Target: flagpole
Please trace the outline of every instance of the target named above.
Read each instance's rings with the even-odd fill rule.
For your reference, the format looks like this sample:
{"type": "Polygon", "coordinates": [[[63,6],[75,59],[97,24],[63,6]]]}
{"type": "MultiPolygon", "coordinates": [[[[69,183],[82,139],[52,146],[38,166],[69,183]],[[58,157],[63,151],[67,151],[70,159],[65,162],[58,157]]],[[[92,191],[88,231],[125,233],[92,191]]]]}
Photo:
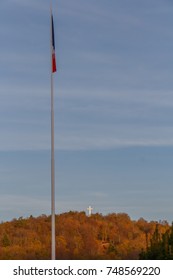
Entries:
{"type": "Polygon", "coordinates": [[[53,29],[52,31],[53,26],[52,19],[52,4],[50,1],[50,14],[51,12],[50,19],[50,26],[51,30],[50,34],[51,40],[50,40],[51,64],[51,259],[54,260],[56,259],[56,252],[55,247],[56,249],[55,234],[55,168],[54,149],[54,89],[53,78],[52,63],[53,65],[52,58],[52,35],[53,29]]]}

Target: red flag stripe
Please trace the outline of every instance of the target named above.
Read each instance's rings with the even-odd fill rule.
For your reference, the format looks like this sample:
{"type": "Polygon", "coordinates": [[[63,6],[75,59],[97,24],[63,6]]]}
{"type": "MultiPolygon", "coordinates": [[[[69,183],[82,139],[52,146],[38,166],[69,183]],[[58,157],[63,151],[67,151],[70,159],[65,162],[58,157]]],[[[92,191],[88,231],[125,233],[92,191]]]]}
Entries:
{"type": "Polygon", "coordinates": [[[56,72],[56,61],[55,50],[55,46],[54,31],[54,26],[53,19],[53,15],[51,15],[52,23],[52,41],[51,39],[52,43],[52,73],[56,72]]]}

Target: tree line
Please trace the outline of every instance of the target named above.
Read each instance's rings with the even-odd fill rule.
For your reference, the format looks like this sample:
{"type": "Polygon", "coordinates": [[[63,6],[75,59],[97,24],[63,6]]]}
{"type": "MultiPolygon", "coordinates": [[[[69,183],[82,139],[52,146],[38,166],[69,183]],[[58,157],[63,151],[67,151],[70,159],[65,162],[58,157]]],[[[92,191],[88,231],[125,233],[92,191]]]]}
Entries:
{"type": "MultiPolygon", "coordinates": [[[[82,259],[118,259],[122,260],[131,259],[173,259],[173,226],[171,226],[165,221],[158,222],[154,221],[148,222],[142,218],[134,222],[126,213],[112,213],[105,216],[99,213],[93,214],[89,217],[83,212],[71,211],[56,216],[56,259],[82,259]]],[[[26,260],[51,259],[51,217],[44,215],[37,217],[31,216],[27,218],[20,217],[9,222],[1,222],[0,227],[0,260],[15,259],[26,260]]]]}

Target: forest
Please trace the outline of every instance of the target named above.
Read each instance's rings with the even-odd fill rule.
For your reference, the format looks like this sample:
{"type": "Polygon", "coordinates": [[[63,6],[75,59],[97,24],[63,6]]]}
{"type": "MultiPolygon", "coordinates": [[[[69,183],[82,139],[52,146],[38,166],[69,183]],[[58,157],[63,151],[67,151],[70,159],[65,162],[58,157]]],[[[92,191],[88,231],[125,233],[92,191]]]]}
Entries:
{"type": "MultiPolygon", "coordinates": [[[[99,213],[94,214],[87,216],[85,212],[70,211],[62,214],[56,215],[56,258],[63,260],[67,259],[72,260],[80,260],[85,259],[92,260],[104,260],[108,259],[117,260],[158,259],[173,259],[173,226],[169,225],[167,221],[151,221],[149,222],[142,218],[136,221],[132,220],[126,213],[112,213],[105,216],[99,213]]],[[[51,258],[51,217],[44,215],[37,217],[31,216],[27,218],[20,217],[7,222],[1,222],[0,227],[0,260],[46,260],[51,258]]]]}

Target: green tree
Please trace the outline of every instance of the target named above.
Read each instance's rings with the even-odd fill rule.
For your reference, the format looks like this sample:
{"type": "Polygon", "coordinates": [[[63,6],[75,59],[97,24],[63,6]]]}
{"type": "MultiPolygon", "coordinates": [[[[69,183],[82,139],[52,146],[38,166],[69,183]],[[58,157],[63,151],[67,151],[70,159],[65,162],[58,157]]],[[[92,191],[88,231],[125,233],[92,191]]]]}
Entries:
{"type": "Polygon", "coordinates": [[[7,247],[11,245],[11,243],[9,237],[5,232],[4,234],[1,241],[2,245],[2,247],[7,247]]]}

